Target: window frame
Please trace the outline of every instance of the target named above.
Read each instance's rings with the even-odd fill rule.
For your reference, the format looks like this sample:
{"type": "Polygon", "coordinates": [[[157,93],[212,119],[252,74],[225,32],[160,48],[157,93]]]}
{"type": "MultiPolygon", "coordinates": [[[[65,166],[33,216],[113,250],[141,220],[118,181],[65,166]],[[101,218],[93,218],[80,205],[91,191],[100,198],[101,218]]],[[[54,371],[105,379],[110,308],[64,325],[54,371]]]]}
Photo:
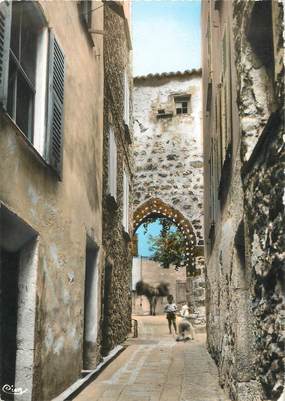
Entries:
{"type": "Polygon", "coordinates": [[[174,103],[175,115],[178,116],[185,115],[189,115],[191,112],[191,105],[190,103],[191,99],[191,95],[175,95],[173,101],[174,99],[174,103]],[[179,108],[177,108],[177,104],[180,103],[181,103],[181,107],[179,108]],[[185,110],[185,106],[183,106],[183,103],[187,103],[186,107],[186,111],[182,111],[185,110]],[[176,111],[179,110],[180,110],[181,108],[181,112],[176,111]]]}
{"type": "MultiPolygon", "coordinates": [[[[8,81],[7,104],[7,112],[11,118],[27,138],[34,146],[36,129],[35,128],[35,107],[38,89],[37,87],[38,79],[38,73],[37,69],[40,49],[39,48],[39,42],[40,38],[43,34],[44,29],[47,29],[47,23],[37,5],[33,3],[27,5],[24,3],[12,3],[11,16],[11,22],[9,48],[9,66],[8,81]],[[25,52],[22,48],[22,38],[25,21],[25,18],[32,19],[35,26],[40,27],[36,35],[35,52],[33,55],[35,63],[34,82],[32,80],[25,69],[25,66],[23,62],[25,52]],[[26,89],[25,93],[28,93],[29,104],[28,108],[27,129],[26,129],[19,123],[18,104],[20,91],[19,86],[21,81],[26,85],[26,89]],[[17,32],[18,51],[19,53],[17,57],[12,46],[12,36],[13,20],[16,10],[13,8],[17,6],[21,7],[20,12],[20,26],[17,32]],[[14,76],[11,78],[11,66],[14,65],[15,69],[14,76]],[[9,104],[11,100],[11,111],[9,104]]],[[[47,65],[44,78],[47,79],[47,65]]],[[[37,150],[41,153],[40,149],[37,150]]]]}
{"type": "MultiPolygon", "coordinates": [[[[63,141],[64,129],[63,131],[64,116],[63,112],[64,94],[65,72],[65,56],[54,35],[53,30],[48,28],[48,24],[41,7],[37,2],[22,2],[23,7],[27,7],[27,13],[30,13],[31,18],[35,18],[35,24],[39,27],[39,31],[35,38],[36,57],[35,58],[35,93],[33,97],[34,106],[32,116],[32,120],[34,135],[32,137],[19,126],[14,116],[7,110],[8,100],[8,85],[10,73],[9,69],[9,65],[14,62],[14,56],[10,54],[11,47],[12,5],[10,2],[2,2],[0,5],[0,17],[1,21],[0,32],[3,39],[0,45],[2,56],[0,60],[0,106],[6,118],[20,134],[36,156],[57,175],[60,181],[62,177],[63,141]],[[61,91],[60,110],[57,116],[57,123],[59,127],[55,133],[55,110],[53,106],[55,101],[55,85],[61,85],[61,91]],[[56,161],[53,154],[55,141],[56,139],[59,147],[58,158],[56,161]],[[57,45],[57,52],[51,47],[56,43],[57,45]],[[58,67],[59,56],[61,61],[60,68],[58,67]],[[55,64],[57,67],[53,68],[55,64]]],[[[14,97],[14,101],[17,101],[17,97],[14,97]]]]}

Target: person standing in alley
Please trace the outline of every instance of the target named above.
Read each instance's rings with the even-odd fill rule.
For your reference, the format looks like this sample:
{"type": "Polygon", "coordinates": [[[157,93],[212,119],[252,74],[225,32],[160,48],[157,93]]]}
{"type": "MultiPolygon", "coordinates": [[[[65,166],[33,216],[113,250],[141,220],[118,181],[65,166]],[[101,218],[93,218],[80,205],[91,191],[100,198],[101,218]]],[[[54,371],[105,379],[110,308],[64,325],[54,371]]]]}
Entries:
{"type": "Polygon", "coordinates": [[[177,333],[176,317],[177,307],[175,303],[174,304],[174,299],[172,295],[170,293],[167,297],[168,304],[165,305],[164,312],[166,313],[166,317],[168,321],[169,332],[170,334],[172,333],[172,329],[171,328],[173,324],[174,330],[176,335],[177,333]]]}

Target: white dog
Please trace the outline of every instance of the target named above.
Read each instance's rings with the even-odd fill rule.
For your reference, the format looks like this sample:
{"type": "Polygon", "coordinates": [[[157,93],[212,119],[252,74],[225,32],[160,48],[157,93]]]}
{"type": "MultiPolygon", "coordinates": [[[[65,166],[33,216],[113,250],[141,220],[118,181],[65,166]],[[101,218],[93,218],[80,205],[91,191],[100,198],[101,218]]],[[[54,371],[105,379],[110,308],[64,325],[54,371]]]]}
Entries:
{"type": "Polygon", "coordinates": [[[179,335],[176,339],[176,341],[187,341],[191,339],[194,340],[194,330],[192,325],[187,318],[184,318],[179,322],[178,327],[179,335]],[[190,333],[190,337],[186,334],[190,333]]]}

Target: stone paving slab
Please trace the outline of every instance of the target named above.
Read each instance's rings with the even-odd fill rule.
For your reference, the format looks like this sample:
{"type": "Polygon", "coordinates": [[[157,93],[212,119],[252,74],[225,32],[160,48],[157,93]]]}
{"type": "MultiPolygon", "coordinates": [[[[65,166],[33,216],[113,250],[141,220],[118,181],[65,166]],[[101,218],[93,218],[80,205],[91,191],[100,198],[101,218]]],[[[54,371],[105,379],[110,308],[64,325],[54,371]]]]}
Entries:
{"type": "Polygon", "coordinates": [[[205,347],[205,335],[200,333],[196,335],[195,340],[183,343],[175,341],[175,336],[168,334],[167,322],[164,316],[146,317],[136,317],[139,325],[139,339],[129,339],[126,343],[129,347],[122,353],[87,387],[73,400],[78,401],[228,401],[228,398],[218,384],[217,370],[205,347]]]}

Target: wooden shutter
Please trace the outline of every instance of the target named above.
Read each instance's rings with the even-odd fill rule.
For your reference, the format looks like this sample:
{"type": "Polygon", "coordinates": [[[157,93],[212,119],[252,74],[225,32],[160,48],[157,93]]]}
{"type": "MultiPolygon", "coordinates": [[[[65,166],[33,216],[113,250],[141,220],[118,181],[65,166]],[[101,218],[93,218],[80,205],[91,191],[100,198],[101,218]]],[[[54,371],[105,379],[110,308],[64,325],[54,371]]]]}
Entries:
{"type": "Polygon", "coordinates": [[[8,87],[9,62],[10,42],[11,21],[12,11],[12,2],[2,1],[0,5],[0,101],[2,107],[5,111],[7,107],[8,87]]]}
{"type": "Polygon", "coordinates": [[[64,91],[65,69],[65,62],[64,55],[52,31],[50,31],[49,46],[49,59],[48,82],[48,110],[47,133],[47,160],[50,165],[56,172],[60,179],[62,174],[63,142],[63,126],[64,118],[63,114],[64,110],[64,91]]]}

